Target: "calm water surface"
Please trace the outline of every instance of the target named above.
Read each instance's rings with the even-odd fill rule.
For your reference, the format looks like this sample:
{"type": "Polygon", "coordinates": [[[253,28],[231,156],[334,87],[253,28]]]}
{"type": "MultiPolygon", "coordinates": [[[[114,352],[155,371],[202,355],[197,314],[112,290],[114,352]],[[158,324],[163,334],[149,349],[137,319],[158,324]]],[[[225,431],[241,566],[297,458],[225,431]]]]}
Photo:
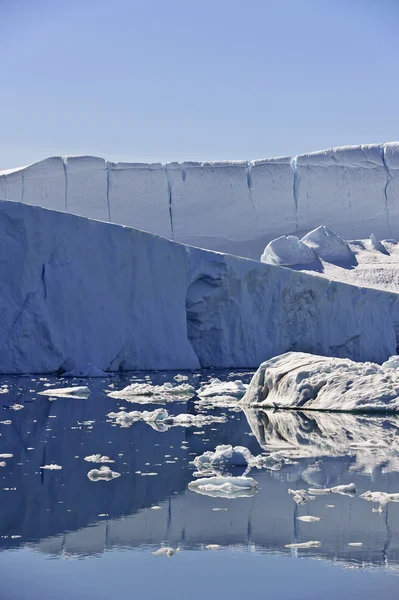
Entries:
{"type": "MultiPolygon", "coordinates": [[[[196,397],[164,404],[170,413],[225,415],[228,420],[198,428],[172,427],[161,432],[141,420],[126,429],[112,423],[106,414],[122,407],[130,410],[152,410],[160,404],[134,404],[106,396],[111,383],[119,390],[147,374],[127,374],[107,379],[75,380],[33,377],[1,377],[0,385],[8,384],[9,393],[0,394],[0,454],[13,454],[0,469],[0,597],[9,600],[144,598],[235,598],[312,599],[399,597],[399,503],[390,503],[377,513],[378,506],[359,497],[364,490],[399,492],[399,418],[310,413],[248,411],[225,408],[199,408],[196,397]],[[292,462],[275,469],[253,469],[250,474],[260,486],[253,496],[233,499],[206,496],[188,490],[188,483],[194,479],[192,458],[220,444],[243,445],[256,454],[279,451],[292,462]],[[298,506],[288,490],[331,486],[355,482],[356,495],[325,494],[298,506]],[[89,481],[88,470],[101,466],[84,461],[85,456],[100,453],[116,461],[110,466],[122,476],[110,481],[89,481]],[[89,385],[92,393],[88,399],[59,398],[53,401],[36,394],[47,386],[89,385]],[[318,540],[321,546],[307,549],[287,549],[286,544],[318,540]],[[181,550],[170,557],[151,554],[164,546],[181,550]],[[297,519],[305,514],[321,517],[320,522],[308,523],[297,519]],[[39,467],[53,463],[63,466],[61,470],[44,470],[39,467]],[[11,408],[16,402],[25,408],[15,411],[11,408]]],[[[215,373],[189,374],[189,382],[197,388],[215,373]]],[[[151,373],[151,383],[173,382],[174,373],[151,373]]],[[[250,380],[251,373],[218,373],[218,378],[250,380]]],[[[244,469],[236,467],[228,472],[240,476],[244,469]]]]}

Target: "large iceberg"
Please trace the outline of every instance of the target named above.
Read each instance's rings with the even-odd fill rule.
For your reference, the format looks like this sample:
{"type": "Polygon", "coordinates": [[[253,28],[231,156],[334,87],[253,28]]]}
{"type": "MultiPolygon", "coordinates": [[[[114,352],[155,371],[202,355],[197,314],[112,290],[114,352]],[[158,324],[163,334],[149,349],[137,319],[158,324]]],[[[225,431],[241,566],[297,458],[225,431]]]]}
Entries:
{"type": "Polygon", "coordinates": [[[0,263],[2,290],[0,301],[0,373],[34,373],[63,372],[91,364],[104,371],[160,369],[196,369],[200,367],[257,367],[263,360],[290,350],[381,362],[395,353],[394,306],[398,294],[360,288],[284,268],[182,245],[141,231],[15,202],[0,201],[0,252],[4,259],[0,263]]]}
{"type": "Polygon", "coordinates": [[[52,157],[29,166],[0,173],[0,198],[54,209],[142,229],[187,244],[253,258],[257,258],[267,243],[279,236],[290,234],[301,236],[323,223],[345,239],[368,237],[372,229],[378,238],[399,236],[399,143],[390,143],[341,147],[296,156],[246,161],[159,163],[113,163],[97,157],[52,157]]]}
{"type": "Polygon", "coordinates": [[[379,412],[399,412],[399,370],[389,367],[385,368],[373,363],[357,363],[351,360],[312,355],[305,353],[290,352],[263,362],[253,377],[245,396],[241,401],[242,405],[276,408],[310,410],[364,412],[370,411],[379,412]]]}

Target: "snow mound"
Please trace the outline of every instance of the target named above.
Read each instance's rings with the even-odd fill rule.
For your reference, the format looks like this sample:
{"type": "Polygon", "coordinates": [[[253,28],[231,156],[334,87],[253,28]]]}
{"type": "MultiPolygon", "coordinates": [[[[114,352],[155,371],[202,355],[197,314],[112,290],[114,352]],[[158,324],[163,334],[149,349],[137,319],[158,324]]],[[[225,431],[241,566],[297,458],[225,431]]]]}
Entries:
{"type": "Polygon", "coordinates": [[[184,397],[193,395],[195,390],[193,386],[186,384],[174,385],[168,382],[162,385],[153,385],[146,383],[133,383],[121,390],[111,392],[107,395],[112,398],[121,399],[132,402],[140,402],[141,397],[155,397],[153,401],[162,401],[179,400],[182,396],[184,397]]]}
{"type": "Polygon", "coordinates": [[[338,262],[343,263],[347,262],[351,263],[355,261],[355,256],[347,242],[325,226],[320,226],[304,236],[301,241],[311,249],[313,249],[317,257],[327,262],[338,262]]]}
{"type": "Polygon", "coordinates": [[[255,495],[258,490],[258,485],[256,481],[249,477],[232,477],[228,476],[224,477],[220,476],[214,476],[216,477],[201,478],[191,482],[188,485],[189,489],[196,492],[207,496],[228,498],[249,497],[255,495]]]}
{"type": "Polygon", "coordinates": [[[114,463],[115,461],[111,459],[107,456],[101,456],[101,454],[94,454],[84,458],[85,461],[95,463],[114,463]]]}
{"type": "Polygon", "coordinates": [[[282,266],[306,265],[317,261],[317,257],[315,252],[312,247],[311,247],[295,236],[290,235],[286,236],[284,235],[270,242],[266,247],[260,259],[264,263],[282,266]]]}
{"type": "Polygon", "coordinates": [[[334,358],[301,353],[289,352],[262,363],[253,377],[246,394],[241,401],[241,405],[277,408],[327,411],[360,412],[399,412],[399,372],[395,369],[386,369],[374,363],[357,363],[348,359],[334,358]]]}
{"type": "Polygon", "coordinates": [[[88,472],[87,477],[92,481],[98,481],[102,480],[107,481],[120,477],[120,473],[114,472],[107,466],[103,466],[98,469],[93,469],[88,472]]]}
{"type": "Polygon", "coordinates": [[[246,391],[248,386],[240,380],[231,381],[223,382],[215,377],[209,384],[204,385],[199,389],[197,393],[200,398],[205,398],[221,396],[225,397],[236,398],[242,398],[246,391]]]}
{"type": "Polygon", "coordinates": [[[54,397],[77,398],[86,398],[91,394],[90,389],[86,386],[77,386],[73,387],[65,388],[60,388],[56,389],[52,388],[39,392],[39,395],[51,396],[54,397]]]}
{"type": "Polygon", "coordinates": [[[111,374],[107,373],[95,366],[90,364],[90,365],[85,366],[71,370],[62,374],[63,377],[72,377],[93,378],[98,378],[109,377],[111,374]]]}

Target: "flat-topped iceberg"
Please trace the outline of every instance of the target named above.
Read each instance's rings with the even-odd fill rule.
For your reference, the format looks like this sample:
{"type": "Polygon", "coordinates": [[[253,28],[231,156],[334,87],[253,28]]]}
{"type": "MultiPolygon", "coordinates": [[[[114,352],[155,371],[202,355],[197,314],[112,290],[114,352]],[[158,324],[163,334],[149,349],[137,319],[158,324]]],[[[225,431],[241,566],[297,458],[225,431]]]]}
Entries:
{"type": "Polygon", "coordinates": [[[198,493],[209,496],[227,498],[231,499],[241,497],[247,497],[252,496],[258,492],[258,485],[256,481],[249,477],[214,476],[214,477],[201,478],[191,482],[188,485],[189,489],[198,493]]]}
{"type": "Polygon", "coordinates": [[[357,363],[352,360],[313,355],[305,353],[289,352],[262,363],[253,377],[246,394],[241,401],[241,405],[276,408],[308,410],[362,412],[372,411],[379,412],[399,412],[399,370],[387,368],[369,362],[357,363]]]}

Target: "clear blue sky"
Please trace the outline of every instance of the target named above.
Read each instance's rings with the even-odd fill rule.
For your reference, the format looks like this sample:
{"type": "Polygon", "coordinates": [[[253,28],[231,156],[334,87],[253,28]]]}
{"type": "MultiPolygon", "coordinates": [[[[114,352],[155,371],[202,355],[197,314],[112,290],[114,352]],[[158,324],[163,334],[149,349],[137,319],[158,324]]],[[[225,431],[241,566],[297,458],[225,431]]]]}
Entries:
{"type": "Polygon", "coordinates": [[[0,0],[1,105],[0,169],[28,164],[50,155],[91,154],[114,160],[150,161],[244,159],[296,154],[341,145],[399,140],[399,0],[141,0],[0,0]]]}

